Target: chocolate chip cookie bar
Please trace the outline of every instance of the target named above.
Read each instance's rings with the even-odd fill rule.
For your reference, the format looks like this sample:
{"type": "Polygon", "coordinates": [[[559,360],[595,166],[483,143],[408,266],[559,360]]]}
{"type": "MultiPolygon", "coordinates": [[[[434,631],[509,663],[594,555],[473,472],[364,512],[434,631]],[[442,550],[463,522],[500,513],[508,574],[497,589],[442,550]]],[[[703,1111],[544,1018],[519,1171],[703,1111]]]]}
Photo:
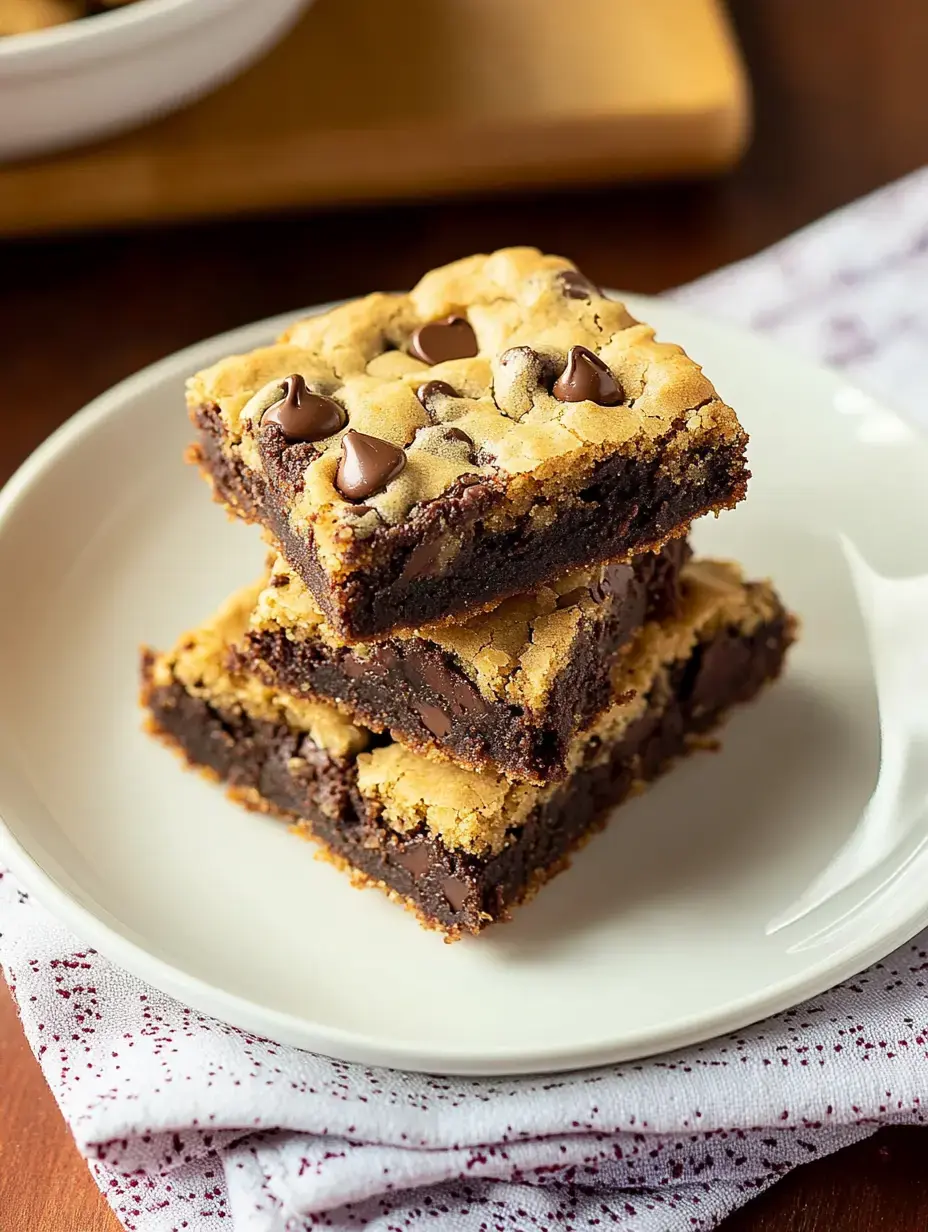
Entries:
{"type": "Polygon", "coordinates": [[[610,703],[612,668],[618,653],[644,621],[674,615],[679,598],[679,571],[690,552],[685,540],[674,540],[659,552],[636,557],[633,563],[598,566],[572,572],[531,594],[513,597],[488,612],[461,621],[426,627],[379,642],[345,645],[331,630],[301,578],[278,556],[252,613],[242,651],[242,665],[287,692],[334,702],[353,719],[378,732],[387,730],[405,746],[443,756],[469,768],[494,768],[513,780],[544,784],[564,777],[570,740],[610,703]]]}
{"type": "Polygon", "coordinates": [[[320,844],[324,854],[363,884],[374,884],[412,909],[423,924],[454,938],[502,919],[567,864],[570,853],[604,823],[606,812],[700,742],[697,738],[714,727],[732,705],[748,700],[779,673],[793,634],[793,621],[768,583],[745,583],[735,565],[703,560],[684,566],[680,607],[673,617],[644,624],[615,670],[615,702],[570,745],[567,780],[542,787],[513,783],[501,775],[438,762],[351,722],[334,707],[277,689],[243,667],[239,652],[260,587],[251,587],[233,597],[213,619],[182,638],[173,652],[143,654],[143,697],[152,730],[181,752],[189,764],[228,784],[230,794],[248,807],[277,815],[320,844]]]}
{"type": "Polygon", "coordinates": [[[684,534],[693,518],[737,504],[746,489],[745,432],[698,366],[678,346],[664,343],[563,259],[522,247],[462,260],[427,274],[409,294],[374,294],[294,324],[274,344],[224,360],[190,379],[188,405],[199,435],[191,454],[231,512],[264,525],[313,595],[330,628],[344,641],[362,641],[479,610],[547,583],[570,570],[628,558],[684,534]]]}

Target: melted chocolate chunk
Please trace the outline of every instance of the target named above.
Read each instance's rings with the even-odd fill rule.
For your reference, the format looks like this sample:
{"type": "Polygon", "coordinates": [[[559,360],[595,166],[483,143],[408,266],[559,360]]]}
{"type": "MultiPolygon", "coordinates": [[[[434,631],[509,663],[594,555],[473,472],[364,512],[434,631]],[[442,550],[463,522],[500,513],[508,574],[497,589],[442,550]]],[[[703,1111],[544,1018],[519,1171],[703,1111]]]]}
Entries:
{"type": "Polygon", "coordinates": [[[447,876],[441,879],[441,889],[451,908],[456,912],[461,910],[466,903],[470,888],[466,882],[459,878],[451,876],[447,876]]]}
{"type": "Polygon", "coordinates": [[[388,645],[384,645],[377,648],[371,656],[370,662],[374,664],[379,671],[383,672],[391,670],[397,667],[400,661],[396,652],[388,645]]]}
{"type": "Polygon", "coordinates": [[[435,567],[438,563],[445,537],[440,536],[435,539],[419,544],[410,554],[403,569],[402,579],[408,581],[428,574],[434,571],[435,567]]]}
{"type": "Polygon", "coordinates": [[[283,381],[284,397],[269,407],[264,413],[261,423],[262,427],[269,423],[277,423],[283,431],[288,443],[313,442],[327,438],[341,430],[347,420],[347,415],[343,407],[332,398],[308,391],[305,380],[300,374],[292,374],[283,381]]]}
{"type": "Polygon", "coordinates": [[[457,672],[450,670],[442,661],[431,661],[424,664],[421,669],[421,675],[423,680],[433,692],[447,701],[452,714],[461,716],[467,713],[479,713],[488,711],[487,704],[474,686],[457,672]]]}
{"type": "Polygon", "coordinates": [[[426,323],[415,330],[410,340],[409,349],[412,355],[431,366],[450,360],[475,357],[478,353],[477,339],[473,329],[467,320],[460,316],[451,316],[426,323]]]}
{"type": "Polygon", "coordinates": [[[422,405],[429,411],[429,400],[439,396],[455,398],[460,397],[457,392],[449,383],[439,380],[427,381],[416,389],[416,396],[422,405]]]}
{"type": "Polygon", "coordinates": [[[596,296],[602,296],[602,291],[578,270],[568,269],[560,272],[557,277],[564,295],[568,298],[589,300],[596,296]]]}
{"type": "Polygon", "coordinates": [[[603,406],[612,406],[621,403],[623,399],[622,389],[610,370],[596,354],[581,346],[574,346],[569,349],[566,367],[554,385],[552,391],[554,397],[563,402],[590,401],[603,406]]]}
{"type": "Polygon", "coordinates": [[[489,485],[483,483],[476,477],[462,476],[462,482],[466,480],[467,485],[458,498],[466,513],[471,506],[478,505],[483,496],[489,489],[489,485]]]}
{"type": "Polygon", "coordinates": [[[368,663],[364,660],[352,654],[346,654],[341,662],[342,669],[346,675],[351,679],[358,679],[365,675],[368,670],[368,663]]]}
{"type": "Polygon", "coordinates": [[[602,577],[593,583],[590,589],[593,599],[601,603],[606,597],[626,592],[634,575],[634,571],[631,565],[616,565],[605,570],[602,577]]]}
{"type": "Polygon", "coordinates": [[[429,856],[427,844],[419,843],[408,847],[396,853],[394,858],[397,863],[411,873],[414,878],[419,878],[428,871],[431,863],[429,856]]]}
{"type": "Polygon", "coordinates": [[[452,727],[451,719],[439,707],[423,702],[416,704],[416,709],[420,716],[423,723],[437,739],[445,739],[451,731],[452,727]]]}
{"type": "Polygon", "coordinates": [[[363,499],[381,490],[404,469],[406,462],[405,452],[390,442],[349,429],[342,440],[342,452],[336,474],[335,485],[339,492],[349,500],[363,499]]]}

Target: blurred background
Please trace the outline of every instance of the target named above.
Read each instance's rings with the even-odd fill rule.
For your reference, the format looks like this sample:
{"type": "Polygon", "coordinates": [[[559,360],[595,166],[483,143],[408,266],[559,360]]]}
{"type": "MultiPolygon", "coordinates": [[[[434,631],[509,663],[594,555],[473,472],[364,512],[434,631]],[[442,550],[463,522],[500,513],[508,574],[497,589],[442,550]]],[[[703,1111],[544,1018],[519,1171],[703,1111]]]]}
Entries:
{"type": "MultiPolygon", "coordinates": [[[[300,12],[292,0],[246,0],[249,29],[236,27],[237,0],[137,0],[39,33],[0,38],[0,131],[8,149],[0,170],[0,390],[5,418],[0,473],[4,478],[57,423],[116,380],[190,342],[255,318],[369,290],[406,287],[428,267],[470,252],[523,242],[568,255],[602,285],[659,292],[761,248],[821,214],[927,161],[924,48],[928,45],[928,5],[918,0],[781,0],[474,0],[318,0],[300,12]],[[42,157],[8,152],[25,139],[54,144],[55,130],[89,98],[99,110],[89,120],[121,125],[136,96],[146,72],[162,85],[210,60],[211,71],[236,72],[226,44],[234,33],[238,57],[263,56],[202,101],[127,134],[42,157]],[[79,80],[65,113],[34,115],[43,98],[61,96],[74,59],[79,80]],[[183,10],[204,15],[205,26],[154,28],[183,10]],[[122,73],[95,90],[93,82],[114,60],[122,73]],[[160,58],[145,60],[146,41],[156,37],[160,58]]],[[[62,0],[1,0],[15,8],[62,7],[62,0]]]]}
{"type": "MultiPolygon", "coordinates": [[[[0,0],[0,482],[63,420],[117,380],[191,342],[257,318],[371,290],[403,288],[436,263],[509,244],[530,244],[571,257],[599,285],[656,293],[749,255],[822,214],[928,162],[928,3],[909,0],[545,0],[32,0],[0,0]]],[[[29,1229],[113,1227],[30,1059],[4,987],[0,1011],[0,1210],[30,1210],[29,1229]]],[[[770,1229],[798,1192],[829,1196],[838,1182],[849,1205],[862,1184],[877,1227],[878,1193],[866,1178],[888,1165],[884,1145],[871,1145],[795,1177],[731,1223],[731,1229],[770,1229]]],[[[895,1145],[894,1185],[923,1185],[923,1171],[895,1145]]]]}

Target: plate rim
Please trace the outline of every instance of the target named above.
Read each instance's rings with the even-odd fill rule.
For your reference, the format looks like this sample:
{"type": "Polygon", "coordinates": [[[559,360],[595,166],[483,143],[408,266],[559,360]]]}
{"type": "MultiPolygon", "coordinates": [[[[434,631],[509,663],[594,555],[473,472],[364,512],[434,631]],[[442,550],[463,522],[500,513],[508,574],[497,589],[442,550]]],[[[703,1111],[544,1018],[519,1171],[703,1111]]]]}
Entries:
{"type": "MultiPolygon", "coordinates": [[[[341,1060],[408,1071],[471,1077],[496,1077],[563,1072],[619,1063],[681,1049],[736,1031],[819,995],[890,953],[928,925],[928,885],[921,906],[864,945],[849,945],[812,965],[801,978],[785,978],[765,989],[763,995],[732,1000],[659,1030],[649,1029],[579,1047],[545,1046],[527,1051],[510,1047],[473,1052],[429,1050],[397,1040],[385,1044],[369,1034],[311,1022],[297,1014],[268,1007],[220,987],[155,954],[84,905],[31,855],[0,815],[0,860],[44,909],[110,961],[182,1003],[250,1033],[341,1060]]],[[[261,345],[261,335],[271,335],[299,317],[325,311],[342,300],[285,312],[209,337],[162,358],[119,381],[65,421],[30,454],[0,490],[0,538],[21,501],[61,456],[105,421],[124,412],[126,401],[164,379],[175,379],[213,361],[216,352],[261,345]]],[[[791,368],[826,376],[837,388],[858,389],[844,375],[746,329],[668,299],[609,291],[633,308],[675,315],[767,351],[772,361],[787,354],[791,368]]],[[[924,439],[916,424],[861,389],[863,395],[924,439]]]]}

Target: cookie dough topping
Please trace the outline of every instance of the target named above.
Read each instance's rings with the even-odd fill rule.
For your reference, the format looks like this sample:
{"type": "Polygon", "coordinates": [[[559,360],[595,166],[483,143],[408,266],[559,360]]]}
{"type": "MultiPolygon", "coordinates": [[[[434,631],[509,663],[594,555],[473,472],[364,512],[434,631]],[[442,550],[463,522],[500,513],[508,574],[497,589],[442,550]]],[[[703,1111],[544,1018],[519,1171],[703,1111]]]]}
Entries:
{"type": "Polygon", "coordinates": [[[278,424],[283,431],[288,443],[313,442],[332,436],[343,428],[347,420],[346,412],[333,398],[308,391],[304,377],[299,374],[291,374],[282,381],[283,397],[268,407],[262,418],[262,426],[272,423],[278,424]]]}
{"type": "Polygon", "coordinates": [[[339,492],[349,500],[360,500],[372,495],[382,489],[402,472],[406,464],[406,456],[403,450],[382,439],[349,429],[342,440],[342,451],[336,474],[335,484],[339,492]]]}

